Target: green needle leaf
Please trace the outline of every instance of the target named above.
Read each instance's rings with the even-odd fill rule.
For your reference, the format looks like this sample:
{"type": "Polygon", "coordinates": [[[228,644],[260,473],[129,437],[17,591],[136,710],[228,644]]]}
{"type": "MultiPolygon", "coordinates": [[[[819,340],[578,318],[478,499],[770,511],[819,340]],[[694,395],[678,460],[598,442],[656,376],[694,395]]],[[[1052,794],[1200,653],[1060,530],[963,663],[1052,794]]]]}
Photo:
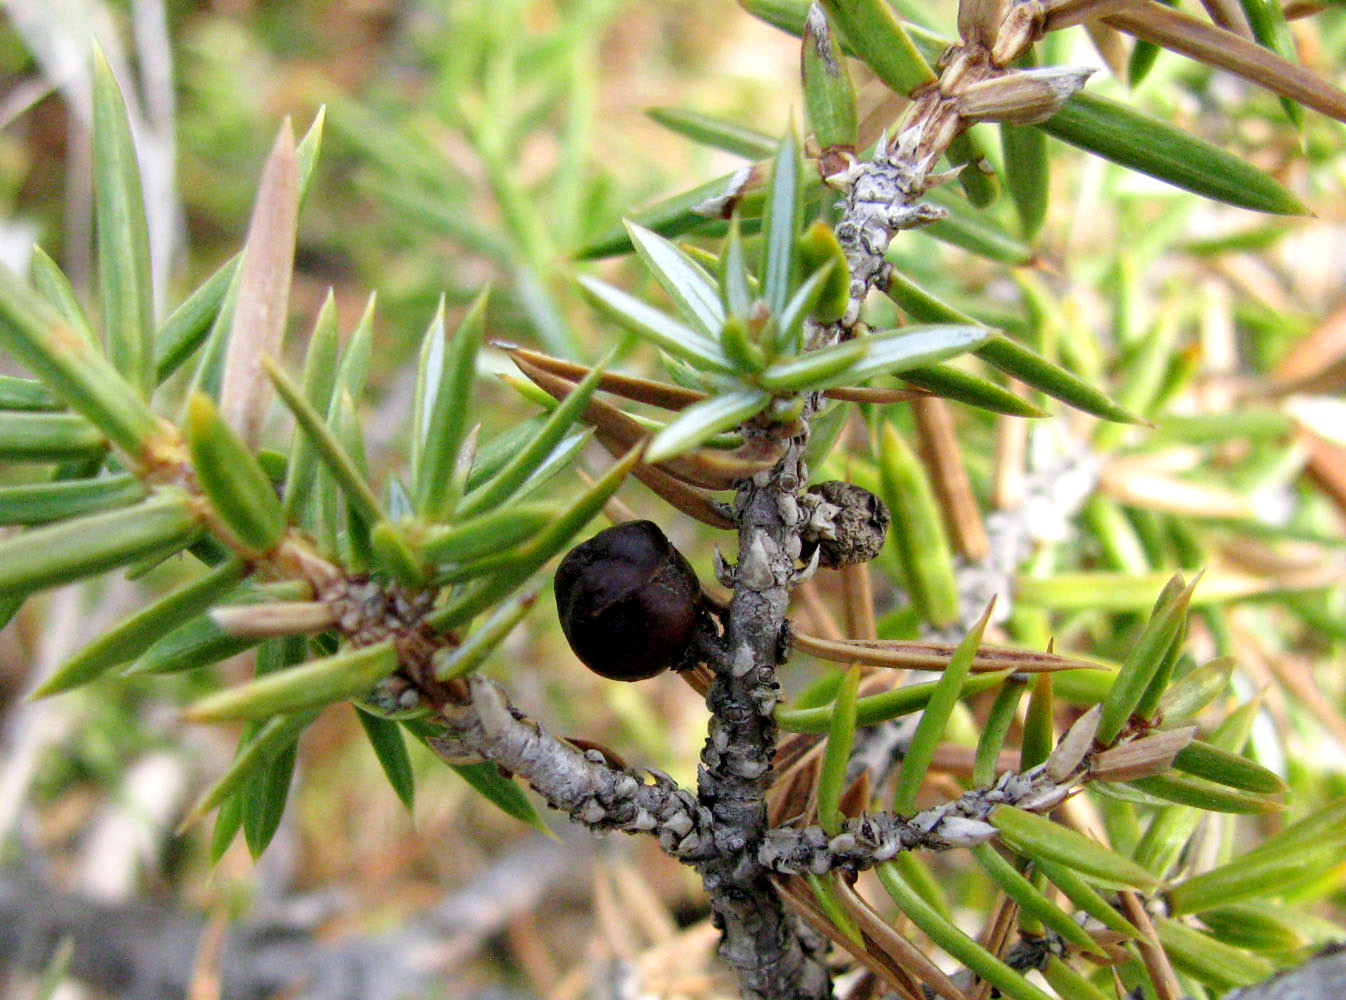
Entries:
{"type": "Polygon", "coordinates": [[[716,342],[628,293],[589,276],[581,276],[578,281],[585,294],[595,306],[620,324],[668,353],[687,360],[698,366],[724,374],[733,374],[737,369],[716,342]]]}
{"type": "Polygon", "coordinates": [[[696,403],[685,409],[650,441],[646,456],[647,462],[661,462],[686,452],[698,446],[717,433],[734,428],[759,413],[771,400],[770,393],[754,389],[737,389],[696,403]]]}
{"type": "Polygon", "coordinates": [[[472,788],[511,817],[532,827],[542,833],[552,835],[544,819],[514,780],[503,774],[494,763],[485,762],[480,764],[451,766],[472,788]]]}
{"type": "Polygon", "coordinates": [[[494,573],[459,591],[447,602],[429,614],[426,620],[432,627],[443,630],[463,624],[479,613],[494,606],[569,544],[574,535],[599,511],[640,459],[640,449],[632,449],[627,455],[615,463],[580,496],[564,513],[507,561],[494,573]]]}
{"type": "Polygon", "coordinates": [[[0,541],[0,591],[31,591],[81,579],[154,555],[176,551],[188,545],[201,526],[195,504],[180,490],[165,488],[139,504],[42,527],[0,541]]]}
{"type": "Polygon", "coordinates": [[[1236,663],[1232,657],[1217,657],[1198,667],[1171,685],[1160,698],[1157,708],[1157,717],[1170,725],[1181,722],[1195,715],[1227,690],[1236,663]]]}
{"type": "Polygon", "coordinates": [[[1109,1000],[1108,996],[1096,987],[1093,983],[1055,955],[1050,955],[1040,971],[1051,987],[1065,1000],[1109,1000]]]}
{"type": "MultiPolygon", "coordinates": [[[[990,365],[1040,391],[1087,413],[1120,422],[1141,423],[1140,419],[1076,376],[1021,344],[1007,337],[996,337],[976,349],[975,353],[990,365]]],[[[884,292],[914,319],[920,322],[937,323],[974,323],[975,320],[921,288],[893,269],[884,292]]]]}
{"type": "Polygon", "coordinates": [[[495,650],[527,613],[536,601],[537,591],[534,589],[509,599],[501,604],[457,646],[435,660],[435,675],[437,680],[445,681],[468,674],[474,670],[495,650]]]}
{"type": "Polygon", "coordinates": [[[996,338],[995,332],[981,325],[930,325],[901,328],[842,342],[768,367],[759,378],[761,385],[773,391],[818,391],[842,385],[852,385],[880,375],[897,375],[911,368],[923,367],[981,347],[996,338]]]}
{"type": "Polygon", "coordinates": [[[950,143],[946,153],[951,164],[964,167],[957,178],[968,201],[977,208],[984,208],[990,205],[1000,196],[1000,185],[998,177],[975,132],[966,131],[956,136],[950,143]]]}
{"type": "Polygon", "coordinates": [[[331,656],[264,676],[232,688],[209,695],[188,708],[186,716],[196,722],[215,722],[233,719],[260,718],[317,707],[359,695],[397,667],[398,653],[390,639],[370,646],[344,650],[331,656]]]}
{"type": "Polygon", "coordinates": [[[1023,681],[1011,678],[997,694],[989,711],[977,745],[974,763],[973,782],[976,787],[988,787],[993,784],[998,774],[997,764],[1009,728],[1026,685],[1023,681]]]}
{"type": "Polygon", "coordinates": [[[300,733],[318,717],[316,710],[277,716],[269,720],[239,748],[227,771],[209,787],[180,823],[177,832],[183,833],[216,806],[240,792],[247,781],[273,762],[285,748],[292,745],[300,733]]]}
{"type": "Polygon", "coordinates": [[[646,113],[653,120],[672,131],[703,145],[753,160],[768,159],[775,151],[778,144],[777,138],[751,128],[710,116],[674,107],[649,108],[646,113]]]}
{"type": "Polygon", "coordinates": [[[107,447],[107,441],[97,428],[81,416],[67,413],[21,412],[0,412],[0,459],[12,462],[52,462],[94,459],[102,457],[107,447]]]}
{"type": "Polygon", "coordinates": [[[875,872],[885,889],[904,915],[929,935],[936,944],[1004,994],[1014,1000],[1051,1000],[1048,995],[990,953],[943,916],[906,882],[892,862],[886,862],[875,867],[875,872]]]}
{"type": "Polygon", "coordinates": [[[1208,811],[1241,814],[1263,814],[1277,812],[1285,808],[1280,802],[1262,795],[1247,793],[1204,779],[1171,772],[1166,774],[1132,780],[1129,785],[1151,796],[1208,811]]]}
{"type": "Polygon", "coordinates": [[[991,844],[983,843],[973,847],[971,851],[978,864],[1025,913],[1035,918],[1083,951],[1098,955],[1106,954],[1072,917],[1055,904],[997,852],[991,844]]]}
{"type": "Polygon", "coordinates": [[[1026,713],[1021,741],[1019,770],[1029,770],[1048,758],[1056,743],[1054,727],[1054,696],[1052,676],[1048,674],[1040,674],[1033,678],[1032,690],[1026,713]]]}
{"type": "MultiPolygon", "coordinates": [[[[297,755],[297,740],[293,739],[275,753],[273,758],[253,774],[240,794],[242,809],[240,819],[246,842],[254,860],[262,855],[278,828],[287,801],[297,755]]],[[[255,660],[258,675],[283,670],[303,661],[307,650],[307,640],[302,635],[271,639],[261,646],[255,660]]]]}
{"type": "Polygon", "coordinates": [[[601,379],[605,364],[600,361],[548,416],[536,434],[488,480],[468,493],[460,502],[455,512],[456,517],[468,517],[498,507],[517,493],[526,480],[537,471],[581,414],[601,379]]]}
{"type": "Polygon", "coordinates": [[[481,558],[528,540],[561,515],[562,509],[557,503],[535,501],[511,504],[507,507],[474,517],[457,521],[452,526],[432,528],[419,540],[419,549],[427,560],[440,564],[462,563],[481,558]]]}
{"type": "Polygon", "coordinates": [[[1193,740],[1176,755],[1172,766],[1177,770],[1243,791],[1266,795],[1279,795],[1288,790],[1285,782],[1275,773],[1247,758],[1199,740],[1193,740]]]}
{"type": "Polygon", "coordinates": [[[139,167],[123,95],[101,51],[95,48],[93,64],[93,148],[100,285],[108,356],[115,368],[147,399],[155,388],[153,298],[150,273],[150,255],[139,167]]]}
{"type": "Polygon", "coordinates": [[[408,539],[404,524],[399,522],[383,521],[373,525],[369,532],[369,542],[374,565],[403,586],[413,588],[424,586],[428,578],[428,569],[419,550],[408,539]]]}
{"type": "Polygon", "coordinates": [[[829,836],[835,836],[841,832],[845,818],[840,809],[841,799],[845,791],[847,771],[855,735],[857,694],[861,675],[860,667],[856,665],[848,670],[841,681],[834,704],[827,742],[817,781],[818,821],[829,836]]]}
{"type": "Polygon", "coordinates": [[[926,198],[948,211],[948,216],[922,227],[922,231],[935,238],[992,260],[1014,265],[1026,264],[1033,259],[1033,249],[995,221],[991,216],[955,193],[937,187],[927,191],[926,198]]]}
{"type": "Polygon", "coordinates": [[[209,852],[211,864],[216,866],[234,841],[242,824],[242,801],[240,796],[234,795],[224,800],[220,807],[211,835],[210,851],[209,852]]]}
{"type": "Polygon", "coordinates": [[[163,423],[148,407],[138,388],[130,386],[106,358],[9,271],[0,266],[0,345],[120,448],[132,463],[143,463],[152,444],[164,431],[163,423]]]}
{"type": "Polygon", "coordinates": [[[339,485],[356,512],[370,525],[386,519],[376,496],[355,462],[301,391],[270,358],[263,358],[263,364],[284,403],[294,416],[298,426],[312,443],[318,456],[325,467],[339,485]]]}
{"type": "MultiPolygon", "coordinates": [[[[671,239],[690,231],[712,228],[723,232],[723,219],[730,215],[735,206],[743,214],[761,211],[766,170],[764,164],[756,164],[740,171],[712,180],[693,189],[671,197],[631,216],[630,220],[671,239]],[[707,202],[715,203],[720,209],[713,217],[703,214],[707,202]],[[726,195],[731,196],[732,205],[722,205],[726,195]]],[[[629,235],[622,224],[601,233],[580,248],[575,255],[578,259],[594,259],[629,252],[632,248],[629,235]]],[[[773,139],[771,149],[777,148],[773,139]]]]}
{"type": "Polygon", "coordinates": [[[748,270],[740,217],[736,216],[730,220],[729,230],[723,250],[718,260],[720,285],[720,292],[729,314],[744,322],[751,312],[755,296],[748,270]]]}
{"type": "Polygon", "coordinates": [[[1258,845],[1252,853],[1289,853],[1296,850],[1311,850],[1322,844],[1328,843],[1346,846],[1346,799],[1340,799],[1287,826],[1258,845]]]}
{"type": "MultiPolygon", "coordinates": [[[[925,682],[862,698],[857,701],[856,722],[858,726],[872,725],[921,710],[929,703],[935,692],[939,682],[925,682]]],[[[777,707],[774,718],[781,729],[797,732],[827,732],[830,728],[833,709],[831,705],[820,707],[794,709],[777,707]]],[[[994,673],[976,674],[966,678],[960,688],[960,697],[967,697],[996,687],[1011,675],[1010,670],[994,673]]]]}
{"type": "Polygon", "coordinates": [[[0,410],[28,410],[49,411],[63,409],[62,405],[50,390],[38,380],[0,374],[0,410]]]}
{"type": "Polygon", "coordinates": [[[853,367],[863,361],[874,343],[874,338],[861,336],[788,358],[771,365],[762,372],[758,380],[764,387],[776,392],[794,392],[820,387],[828,380],[835,380],[833,384],[842,384],[853,367]]]}
{"type": "Polygon", "coordinates": [[[860,948],[865,946],[863,935],[856,921],[838,897],[833,887],[833,880],[841,876],[835,872],[825,875],[819,875],[808,871],[805,876],[813,893],[818,906],[832,923],[860,948]]]}
{"type": "Polygon", "coordinates": [[[218,317],[241,260],[241,254],[237,254],[222,265],[187,297],[164,321],[155,338],[156,383],[164,383],[204,343],[218,317]]]}
{"type": "MultiPolygon", "coordinates": [[[[309,339],[302,377],[302,396],[311,406],[315,414],[328,413],[335,384],[339,353],[339,331],[333,291],[329,288],[309,339]]],[[[297,425],[293,432],[282,493],[283,507],[288,519],[308,526],[314,507],[313,487],[316,476],[318,457],[316,447],[301,426],[297,425]]]]}
{"type": "Polygon", "coordinates": [[[298,196],[298,203],[301,210],[307,197],[316,169],[322,144],[327,113],[326,104],[319,107],[313,121],[295,150],[298,196]]]}
{"type": "Polygon", "coordinates": [[[381,766],[396,794],[409,812],[414,806],[414,774],[401,727],[397,723],[363,711],[356,706],[355,711],[358,718],[381,766]]]}
{"type": "Polygon", "coordinates": [[[801,228],[800,218],[802,206],[801,183],[802,166],[796,141],[792,133],[787,133],[781,142],[774,159],[764,221],[765,238],[762,247],[761,269],[763,296],[771,316],[778,317],[783,313],[791,289],[799,273],[799,259],[797,243],[801,228]]]}
{"type": "Polygon", "coordinates": [[[261,857],[277,830],[287,802],[297,756],[297,743],[293,741],[279,751],[275,758],[258,773],[253,775],[241,795],[242,809],[241,824],[249,851],[254,861],[261,857]]]}
{"type": "Polygon", "coordinates": [[[145,487],[132,475],[117,475],[95,479],[49,482],[18,486],[0,487],[0,525],[17,525],[32,526],[128,505],[146,497],[145,487]]]}
{"type": "Polygon", "coordinates": [[[892,425],[885,419],[878,431],[877,451],[880,470],[880,491],[892,515],[889,543],[897,553],[912,601],[925,620],[937,626],[949,625],[958,619],[959,599],[952,558],[941,515],[925,470],[916,454],[892,425]]]}
{"type": "Polygon", "coordinates": [[[900,769],[892,810],[899,815],[908,815],[913,811],[917,794],[925,778],[954,708],[960,698],[962,686],[969,674],[973,658],[980,644],[993,607],[993,602],[959,644],[939,680],[914,733],[900,769]]]}
{"type": "Polygon", "coordinates": [[[823,152],[836,147],[853,150],[858,137],[858,120],[854,87],[841,56],[841,52],[833,28],[821,6],[815,3],[810,6],[804,34],[801,66],[807,123],[823,152]]]}
{"type": "MultiPolygon", "coordinates": [[[[1202,912],[1201,920],[1220,941],[1253,951],[1288,953],[1300,950],[1319,941],[1317,921],[1308,921],[1303,913],[1268,902],[1254,901],[1219,907],[1202,912]]],[[[1341,929],[1328,925],[1323,943],[1342,938],[1341,929]]]]}
{"type": "Polygon", "coordinates": [[[1050,168],[1047,138],[1041,130],[1028,126],[1006,123],[999,125],[1006,183],[1015,206],[1021,232],[1028,241],[1034,240],[1045,221],[1049,204],[1050,168]]]}
{"type": "Polygon", "coordinates": [[[211,618],[203,616],[179,627],[152,645],[124,672],[124,676],[180,672],[214,664],[246,651],[258,645],[263,639],[256,637],[239,637],[225,632],[211,618]]]}
{"type": "Polygon", "coordinates": [[[1048,416],[1046,412],[1018,395],[994,383],[946,364],[904,370],[898,377],[901,381],[939,396],[992,412],[1018,417],[1037,418],[1048,416]]]}
{"type": "Polygon", "coordinates": [[[486,312],[490,290],[488,286],[480,292],[460,322],[451,339],[445,340],[442,305],[427,333],[418,376],[418,393],[422,401],[413,437],[420,443],[414,450],[412,485],[418,511],[430,520],[441,520],[447,517],[458,498],[453,491],[455,464],[469,427],[470,401],[478,354],[484,333],[486,312]]]}
{"type": "Polygon", "coordinates": [[[1154,922],[1160,943],[1177,969],[1187,972],[1220,994],[1267,979],[1274,973],[1275,968],[1268,960],[1221,942],[1176,920],[1159,918],[1154,922]]]}
{"type": "Polygon", "coordinates": [[[1103,925],[1130,938],[1141,937],[1141,932],[1128,921],[1083,878],[1068,866],[1039,857],[1034,862],[1036,868],[1082,911],[1097,920],[1103,925]]]}
{"type": "Polygon", "coordinates": [[[1000,805],[991,812],[989,820],[1000,832],[1002,838],[1015,850],[1026,857],[1054,862],[1096,882],[1111,886],[1154,888],[1160,883],[1156,877],[1129,859],[1112,851],[1095,841],[1046,818],[1011,806],[1000,805]]]}
{"type": "Polygon", "coordinates": [[[716,339],[725,320],[725,313],[714,281],[701,266],[669,240],[634,222],[626,222],[626,227],[634,247],[646,266],[682,313],[707,338],[716,339]]]}
{"type": "Polygon", "coordinates": [[[1199,913],[1208,908],[1273,896],[1287,889],[1317,877],[1341,861],[1341,839],[1325,839],[1314,844],[1296,844],[1289,848],[1259,849],[1224,865],[1188,879],[1173,887],[1169,892],[1170,910],[1175,915],[1199,913]]]}
{"type": "Polygon", "coordinates": [[[1165,654],[1184,625],[1191,597],[1200,577],[1185,587],[1181,576],[1174,576],[1161,595],[1150,620],[1115,678],[1103,705],[1096,739],[1101,746],[1109,746],[1131,717],[1155,674],[1163,663],[1165,654]]]}
{"type": "Polygon", "coordinates": [[[888,87],[901,96],[909,96],[918,88],[935,81],[935,74],[915,46],[890,6],[882,0],[823,0],[823,4],[852,50],[888,87]]]}
{"type": "Polygon", "coordinates": [[[844,252],[832,228],[821,220],[814,220],[801,235],[798,244],[804,270],[811,276],[796,292],[777,325],[781,345],[797,343],[794,332],[796,304],[809,303],[810,315],[820,322],[829,323],[841,318],[849,303],[850,271],[844,252]],[[816,293],[805,291],[819,274],[824,274],[823,285],[816,293]]]}
{"type": "Polygon", "coordinates": [[[97,348],[98,339],[91,326],[78,297],[65,274],[51,257],[38,246],[33,246],[31,253],[29,272],[33,288],[61,315],[63,319],[91,345],[97,348]]]}
{"type": "Polygon", "coordinates": [[[1091,93],[1077,93],[1051,118],[1036,126],[1050,135],[1125,166],[1206,197],[1256,211],[1289,215],[1309,214],[1297,198],[1267,174],[1214,144],[1189,134],[1164,121],[1146,116],[1120,103],[1091,93]]]}
{"type": "Polygon", "coordinates": [[[186,434],[198,483],[221,519],[242,544],[256,551],[265,552],[277,545],[287,529],[285,516],[272,484],[247,446],[222,419],[209,397],[196,392],[189,401],[186,434]]]}
{"type": "Polygon", "coordinates": [[[1087,413],[1113,421],[1138,424],[1144,421],[1116,403],[1081,379],[1009,337],[998,337],[985,343],[976,353],[980,358],[999,370],[1050,396],[1087,413]]]}
{"type": "MultiPolygon", "coordinates": [[[[1298,62],[1297,46],[1282,8],[1275,0],[1240,0],[1240,4],[1257,41],[1271,50],[1283,59],[1292,63],[1298,62]]],[[[1280,102],[1287,116],[1296,129],[1303,130],[1303,107],[1287,97],[1281,97],[1280,102]]]]}
{"type": "Polygon", "coordinates": [[[220,564],[199,578],[152,603],[110,629],[84,648],[47,678],[33,693],[34,698],[43,697],[89,683],[109,669],[133,659],[148,647],[190,619],[202,613],[242,580],[246,570],[242,562],[235,559],[220,564]]]}

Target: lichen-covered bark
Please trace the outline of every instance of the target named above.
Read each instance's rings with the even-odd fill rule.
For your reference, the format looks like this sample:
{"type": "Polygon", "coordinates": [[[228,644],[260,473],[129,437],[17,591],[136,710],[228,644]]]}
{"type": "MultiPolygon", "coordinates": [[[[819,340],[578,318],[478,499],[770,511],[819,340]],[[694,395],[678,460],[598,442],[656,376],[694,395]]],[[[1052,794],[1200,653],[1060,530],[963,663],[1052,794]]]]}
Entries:
{"type": "Polygon", "coordinates": [[[712,716],[699,774],[699,800],[712,816],[717,855],[698,865],[718,925],[724,933],[720,954],[739,973],[742,995],[749,1000],[823,1000],[831,995],[831,981],[820,950],[780,900],[758,855],[767,831],[765,794],[771,782],[776,730],[772,715],[778,696],[776,670],[792,579],[800,551],[800,513],[795,498],[806,481],[801,440],[793,442],[777,468],[742,484],[734,504],[739,526],[739,556],[734,572],[734,592],[726,625],[726,654],[706,699],[712,716]]]}
{"type": "Polygon", "coordinates": [[[470,701],[442,706],[436,720],[445,726],[444,736],[431,738],[430,746],[445,759],[456,763],[486,759],[520,776],[554,808],[566,812],[572,820],[593,829],[652,834],[668,854],[691,864],[714,852],[711,814],[687,791],[665,776],[655,774],[651,783],[642,775],[614,765],[597,750],[582,750],[555,737],[513,709],[498,685],[476,676],[470,680],[470,701]]]}

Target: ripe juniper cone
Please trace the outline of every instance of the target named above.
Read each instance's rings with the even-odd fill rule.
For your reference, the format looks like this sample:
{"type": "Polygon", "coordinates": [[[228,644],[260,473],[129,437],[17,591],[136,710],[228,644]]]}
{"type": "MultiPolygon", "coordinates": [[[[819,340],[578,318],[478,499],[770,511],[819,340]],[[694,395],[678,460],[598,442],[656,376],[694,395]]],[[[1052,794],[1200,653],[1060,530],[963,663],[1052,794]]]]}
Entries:
{"type": "Polygon", "coordinates": [[[562,561],[555,575],[555,591],[561,627],[574,653],[593,671],[609,679],[630,681],[641,680],[686,663],[703,613],[700,584],[693,568],[652,521],[642,520],[628,522],[604,530],[572,549],[562,561]]]}

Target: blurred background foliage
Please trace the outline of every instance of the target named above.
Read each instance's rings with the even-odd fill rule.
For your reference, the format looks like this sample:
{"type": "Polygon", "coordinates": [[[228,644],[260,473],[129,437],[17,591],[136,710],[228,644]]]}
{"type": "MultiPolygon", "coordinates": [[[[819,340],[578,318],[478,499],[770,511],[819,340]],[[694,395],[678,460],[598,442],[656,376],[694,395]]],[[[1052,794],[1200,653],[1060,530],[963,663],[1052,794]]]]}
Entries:
{"type": "MultiPolygon", "coordinates": [[[[580,268],[651,290],[628,260],[577,265],[576,251],[636,208],[737,168],[744,159],[696,145],[649,120],[647,107],[684,107],[775,136],[799,116],[798,43],[727,2],[302,0],[294,3],[10,0],[0,31],[0,253],[19,272],[34,240],[64,266],[81,294],[91,294],[88,129],[62,97],[61,35],[92,30],[141,74],[141,112],[157,131],[177,179],[148,205],[173,304],[239,247],[265,152],[284,115],[303,127],[327,106],[323,159],[301,220],[292,309],[303,332],[331,286],[347,333],[377,289],[376,346],[365,424],[374,467],[400,467],[417,338],[442,293],[456,314],[491,281],[490,334],[589,362],[613,345],[612,331],[572,290],[580,268]]],[[[1079,533],[1043,549],[1028,569],[1011,628],[1020,641],[1121,659],[1169,570],[1207,568],[1211,590],[1191,627],[1196,660],[1232,653],[1240,696],[1266,689],[1251,753],[1291,781],[1295,814],[1345,794],[1343,515],[1346,510],[1346,295],[1346,150],[1342,125],[1310,112],[1297,129],[1274,97],[1164,52],[1133,89],[1125,81],[1145,57],[1074,28],[1049,37],[1050,61],[1104,65],[1088,89],[1124,99],[1232,150],[1275,176],[1316,213],[1313,219],[1262,216],[1206,201],[1051,141],[1051,191],[1041,231],[1025,238],[1008,194],[985,210],[1009,256],[978,258],[922,232],[903,234],[891,259],[922,286],[1039,347],[1157,423],[1156,430],[1066,422],[1101,455],[1103,488],[1082,512],[1079,533]]],[[[103,900],[153,899],[172,920],[244,923],[351,946],[362,969],[406,961],[404,936],[438,906],[475,915],[468,925],[444,918],[420,988],[433,995],[474,996],[489,984],[533,996],[576,997],[637,966],[648,988],[697,997],[735,992],[708,960],[714,941],[696,879],[644,841],[595,842],[567,831],[556,849],[485,804],[440,765],[413,747],[420,790],[410,816],[384,782],[347,706],[327,713],[303,740],[294,802],[274,845],[256,867],[240,842],[211,874],[204,831],[171,836],[176,817],[233,753],[233,733],[181,723],[177,706],[212,686],[189,672],[149,683],[130,679],[30,705],[20,699],[34,678],[135,605],[136,586],[164,587],[175,571],[166,565],[135,584],[110,581],[32,601],[0,634],[6,755],[0,765],[0,831],[11,872],[103,900]]],[[[496,657],[518,701],[557,732],[596,740],[691,783],[704,730],[704,708],[669,675],[634,688],[604,683],[578,666],[543,612],[496,657]]],[[[1003,421],[962,407],[955,411],[962,459],[984,507],[1001,485],[992,462],[1003,421]]],[[[1341,84],[1346,17],[1332,8],[1291,24],[1302,61],[1341,84]]],[[[639,514],[656,515],[708,578],[710,542],[634,488],[623,497],[639,514]]],[[[488,429],[533,411],[505,384],[487,378],[478,391],[488,429]]],[[[986,910],[985,880],[962,878],[956,856],[935,862],[950,901],[986,910]]],[[[205,998],[220,975],[218,947],[207,933],[196,953],[192,996],[205,998]]],[[[952,38],[953,9],[898,4],[905,15],[952,38]]],[[[1306,893],[1341,914],[1344,862],[1306,893]]],[[[1115,844],[1126,842],[1126,810],[1097,799],[1115,844]]],[[[1001,154],[995,129],[976,126],[993,161],[1001,154]]],[[[10,967],[7,996],[34,977],[10,967]]],[[[877,611],[891,611],[892,593],[880,586],[877,611]]],[[[891,635],[913,627],[898,614],[891,635]]]]}

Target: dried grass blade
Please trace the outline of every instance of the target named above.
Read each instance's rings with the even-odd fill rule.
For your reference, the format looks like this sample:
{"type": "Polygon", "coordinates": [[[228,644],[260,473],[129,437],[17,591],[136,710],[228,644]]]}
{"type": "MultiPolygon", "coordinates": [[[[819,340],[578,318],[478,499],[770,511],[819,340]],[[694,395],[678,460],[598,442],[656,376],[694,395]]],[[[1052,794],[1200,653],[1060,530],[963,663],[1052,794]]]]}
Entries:
{"type": "Polygon", "coordinates": [[[1118,459],[1107,466],[1100,475],[1099,489],[1108,496],[1127,505],[1144,509],[1175,513],[1190,517],[1232,519],[1252,519],[1256,517],[1256,506],[1252,499],[1222,486],[1165,475],[1144,466],[1150,463],[1126,459],[1118,459]]]}
{"type": "Polygon", "coordinates": [[[809,810],[813,787],[817,777],[821,759],[819,754],[809,754],[818,743],[819,739],[814,739],[802,745],[804,741],[798,741],[804,754],[796,758],[788,768],[782,768],[771,794],[768,806],[768,822],[773,827],[805,817],[809,810]]]}
{"type": "Polygon", "coordinates": [[[1045,31],[1055,31],[1071,26],[1093,22],[1117,12],[1124,11],[1135,5],[1135,0],[1061,0],[1051,4],[1044,23],[1045,31]]]}
{"type": "Polygon", "coordinates": [[[1084,26],[1096,51],[1103,60],[1114,77],[1120,80],[1127,80],[1128,47],[1121,33],[1110,25],[1098,20],[1085,22],[1084,26]]]}
{"type": "MultiPolygon", "coordinates": [[[[708,398],[705,393],[666,383],[609,372],[605,372],[600,378],[598,389],[638,402],[672,410],[679,410],[708,398]]],[[[500,342],[493,342],[492,346],[499,348],[517,362],[521,359],[548,373],[576,383],[590,372],[590,367],[561,359],[535,351],[500,342]]]]}
{"type": "MultiPolygon", "coordinates": [[[[630,473],[637,479],[676,508],[708,525],[725,530],[732,530],[736,524],[718,508],[710,497],[702,491],[652,465],[637,463],[630,473]]],[[[614,455],[621,454],[623,450],[619,442],[599,431],[595,438],[614,455]]]]}
{"type": "Polygon", "coordinates": [[[1298,386],[1338,366],[1346,357],[1346,305],[1338,308],[1309,333],[1294,343],[1272,369],[1271,379],[1279,387],[1298,386]]]}
{"type": "MultiPolygon", "coordinates": [[[[862,965],[907,1000],[925,1000],[920,982],[892,963],[884,951],[858,947],[828,919],[816,905],[803,879],[797,875],[786,878],[777,877],[774,881],[783,899],[792,910],[817,930],[848,952],[862,965]]],[[[967,1000],[961,996],[949,1000],[967,1000]]]]}
{"type": "Polygon", "coordinates": [[[877,625],[874,613],[874,592],[869,563],[848,564],[841,568],[842,597],[848,633],[851,637],[867,641],[877,639],[877,625]]]}
{"type": "MultiPolygon", "coordinates": [[[[873,666],[933,671],[943,671],[953,654],[957,644],[928,641],[875,640],[852,639],[834,640],[795,631],[792,636],[795,649],[832,662],[858,662],[873,666]]],[[[1103,670],[1099,664],[1058,654],[996,646],[981,646],[972,661],[971,669],[975,672],[993,672],[1007,669],[1031,673],[1078,669],[1103,670]]]]}
{"type": "Polygon", "coordinates": [[[220,409],[223,419],[248,445],[256,447],[272,396],[272,383],[263,369],[262,357],[280,357],[285,326],[295,248],[298,207],[298,163],[293,134],[287,119],[278,135],[263,172],[241,264],[238,293],[221,384],[220,409]]]}
{"type": "Polygon", "coordinates": [[[866,939],[884,951],[891,961],[946,1000],[957,1000],[966,997],[954,982],[945,974],[922,952],[872,909],[864,899],[843,879],[835,886],[837,895],[854,917],[866,939]]]}
{"type": "Polygon", "coordinates": [[[920,453],[930,471],[932,485],[943,507],[951,539],[959,553],[970,560],[982,560],[989,550],[989,544],[976,499],[960,454],[957,435],[948,405],[943,399],[932,398],[913,401],[912,408],[919,437],[920,453]]]}
{"type": "Polygon", "coordinates": [[[210,613],[210,617],[219,628],[229,635],[244,638],[265,638],[316,633],[332,627],[337,623],[338,615],[334,608],[326,602],[279,602],[264,604],[216,607],[210,613]]]}
{"type": "Polygon", "coordinates": [[[1235,34],[1173,10],[1154,0],[1142,0],[1133,7],[1107,16],[1107,22],[1129,34],[1188,56],[1207,65],[1227,70],[1266,87],[1275,93],[1346,123],[1346,94],[1303,67],[1288,62],[1265,48],[1235,34]]]}
{"type": "Polygon", "coordinates": [[[1138,895],[1130,890],[1119,892],[1119,898],[1127,917],[1141,932],[1141,937],[1135,942],[1159,1000],[1180,1000],[1184,994],[1178,983],[1176,975],[1158,938],[1156,930],[1138,895]]]}
{"type": "MultiPolygon", "coordinates": [[[[772,466],[779,457],[779,453],[751,454],[746,448],[735,452],[718,452],[712,449],[701,449],[654,465],[671,477],[694,487],[713,490],[731,489],[739,481],[772,466]]],[[[619,409],[600,400],[590,398],[580,418],[597,427],[599,437],[614,454],[626,452],[647,436],[646,429],[619,409]]],[[[562,400],[574,389],[575,383],[564,377],[547,372],[520,356],[512,355],[515,363],[528,378],[557,400],[562,400]]]]}
{"type": "MultiPolygon", "coordinates": [[[[1011,898],[1003,897],[1000,901],[994,916],[979,939],[979,943],[988,951],[997,957],[1003,959],[1006,942],[1018,916],[1019,906],[1011,898]]],[[[974,992],[968,1000],[987,1000],[994,988],[989,981],[978,978],[974,992]]]]}
{"type": "Polygon", "coordinates": [[[841,401],[887,405],[921,399],[930,398],[932,394],[924,389],[897,389],[877,387],[838,387],[823,391],[825,397],[841,401]]]}
{"type": "Polygon", "coordinates": [[[1253,40],[1253,33],[1245,12],[1236,0],[1201,0],[1202,5],[1214,24],[1243,38],[1253,40]]]}

